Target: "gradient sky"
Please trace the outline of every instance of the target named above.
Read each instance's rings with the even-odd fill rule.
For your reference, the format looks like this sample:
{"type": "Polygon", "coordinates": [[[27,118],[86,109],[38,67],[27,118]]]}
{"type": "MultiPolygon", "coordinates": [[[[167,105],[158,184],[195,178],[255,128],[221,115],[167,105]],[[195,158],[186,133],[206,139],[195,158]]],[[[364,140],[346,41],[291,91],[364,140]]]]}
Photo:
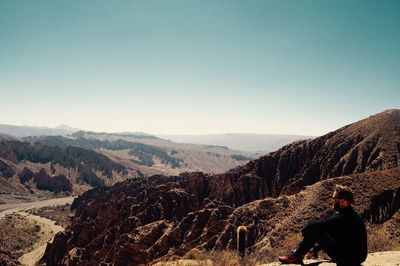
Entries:
{"type": "Polygon", "coordinates": [[[154,134],[259,133],[275,133],[321,135],[352,122],[391,108],[400,108],[400,1],[243,1],[59,1],[31,1],[1,0],[0,5],[0,124],[51,126],[65,124],[87,130],[114,132],[123,131],[141,131],[154,134]]]}

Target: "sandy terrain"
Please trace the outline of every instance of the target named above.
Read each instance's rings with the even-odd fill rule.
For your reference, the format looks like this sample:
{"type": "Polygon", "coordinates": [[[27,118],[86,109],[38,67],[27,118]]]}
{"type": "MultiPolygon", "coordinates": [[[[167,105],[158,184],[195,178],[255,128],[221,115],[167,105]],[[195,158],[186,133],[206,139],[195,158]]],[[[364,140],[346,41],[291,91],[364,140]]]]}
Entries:
{"type": "Polygon", "coordinates": [[[63,205],[68,203],[72,203],[74,197],[69,197],[65,198],[62,198],[33,202],[17,204],[10,204],[0,205],[0,207],[3,211],[0,214],[0,219],[4,217],[8,214],[17,213],[35,222],[40,226],[43,233],[37,243],[36,242],[32,251],[20,257],[19,260],[23,265],[34,265],[40,259],[44,252],[46,247],[47,243],[52,240],[55,234],[65,229],[59,225],[55,225],[55,222],[51,220],[27,213],[26,211],[33,208],[40,208],[48,206],[52,206],[63,205]]]}

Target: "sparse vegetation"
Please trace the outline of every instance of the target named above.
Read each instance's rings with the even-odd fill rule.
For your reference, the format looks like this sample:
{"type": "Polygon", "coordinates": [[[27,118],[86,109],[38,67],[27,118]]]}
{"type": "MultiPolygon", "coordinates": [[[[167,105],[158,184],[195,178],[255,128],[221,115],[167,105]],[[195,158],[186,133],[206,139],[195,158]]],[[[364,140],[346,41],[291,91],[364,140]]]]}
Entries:
{"type": "Polygon", "coordinates": [[[272,253],[268,251],[264,252],[259,252],[247,253],[245,257],[242,259],[235,250],[222,250],[209,252],[204,250],[200,251],[201,250],[192,250],[182,258],[178,260],[174,261],[173,259],[166,262],[160,263],[160,265],[156,264],[156,266],[160,266],[164,264],[167,266],[233,266],[256,266],[265,263],[276,261],[276,256],[272,253]]]}
{"type": "Polygon", "coordinates": [[[91,169],[84,165],[79,165],[79,170],[80,174],[78,177],[78,181],[87,183],[93,187],[102,186],[105,184],[103,180],[98,177],[91,169]]]}
{"type": "Polygon", "coordinates": [[[244,161],[251,160],[251,158],[241,155],[231,155],[231,158],[238,161],[244,161]]]}
{"type": "Polygon", "coordinates": [[[228,150],[229,148],[225,146],[215,145],[205,145],[204,147],[205,149],[212,148],[219,148],[228,150]]]}
{"type": "Polygon", "coordinates": [[[84,138],[86,134],[95,136],[98,135],[107,134],[115,136],[126,136],[133,137],[139,139],[159,139],[155,136],[144,133],[139,133],[141,132],[136,133],[132,133],[128,132],[124,133],[105,133],[89,131],[84,131],[80,130],[80,131],[73,133],[72,136],[78,138],[84,138]]]}
{"type": "Polygon", "coordinates": [[[38,234],[41,230],[40,226],[39,226],[22,216],[18,214],[14,214],[10,215],[6,215],[3,219],[0,220],[0,250],[7,251],[16,256],[17,257],[31,250],[39,237],[38,234]]]}
{"type": "Polygon", "coordinates": [[[220,154],[212,152],[206,152],[206,154],[211,156],[219,158],[220,156],[220,154]]]}
{"type": "Polygon", "coordinates": [[[153,146],[140,143],[132,143],[132,147],[130,152],[128,153],[137,157],[138,157],[139,161],[140,164],[148,166],[152,166],[154,165],[153,156],[155,156],[161,159],[161,163],[167,164],[171,165],[172,168],[175,168],[180,167],[180,162],[184,162],[182,160],[173,158],[174,157],[169,156],[165,150],[161,148],[153,146]]]}
{"type": "MultiPolygon", "coordinates": [[[[121,150],[128,149],[130,150],[129,154],[138,157],[138,161],[135,161],[136,163],[150,167],[154,165],[153,156],[160,158],[162,164],[169,164],[172,168],[176,168],[180,167],[180,163],[182,160],[171,157],[164,149],[154,146],[136,142],[131,142],[120,139],[115,141],[110,141],[106,140],[104,141],[92,138],[90,139],[84,138],[84,133],[83,135],[78,132],[75,136],[77,136],[77,139],[70,139],[59,136],[50,136],[39,139],[40,142],[47,145],[64,147],[71,146],[75,146],[87,148],[92,149],[104,148],[110,150],[121,150]]],[[[171,155],[178,153],[175,150],[171,151],[171,155]]]]}
{"type": "Polygon", "coordinates": [[[399,236],[400,230],[398,227],[393,231],[388,230],[384,225],[380,224],[374,225],[368,224],[368,252],[378,252],[390,250],[400,250],[400,240],[399,236]]]}

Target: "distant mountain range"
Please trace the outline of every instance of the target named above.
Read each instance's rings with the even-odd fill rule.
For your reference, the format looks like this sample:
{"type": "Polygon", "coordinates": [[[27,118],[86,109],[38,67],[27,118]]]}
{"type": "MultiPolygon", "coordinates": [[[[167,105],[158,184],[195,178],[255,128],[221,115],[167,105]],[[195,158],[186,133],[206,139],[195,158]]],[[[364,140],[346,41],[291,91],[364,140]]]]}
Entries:
{"type": "Polygon", "coordinates": [[[244,152],[231,150],[225,147],[207,145],[181,144],[161,139],[145,133],[136,132],[108,133],[82,131],[66,134],[74,130],[65,126],[61,126],[54,129],[11,126],[3,126],[6,132],[14,135],[12,136],[0,133],[0,193],[11,194],[43,196],[52,197],[52,193],[58,194],[60,192],[77,195],[94,186],[111,185],[117,182],[132,178],[156,175],[174,175],[189,171],[202,171],[210,173],[220,173],[243,164],[256,157],[244,152]],[[62,133],[65,135],[45,135],[62,133]],[[18,138],[14,136],[31,135],[18,138]]]}
{"type": "Polygon", "coordinates": [[[242,151],[230,147],[240,148],[251,151],[270,150],[288,143],[306,137],[300,136],[241,134],[228,134],[195,136],[188,136],[180,143],[158,137],[142,132],[129,132],[111,133],[84,131],[65,125],[61,125],[56,128],[7,125],[0,125],[0,192],[9,193],[44,195],[42,188],[55,193],[62,192],[72,193],[76,195],[94,186],[104,185],[110,185],[129,178],[156,175],[177,175],[184,172],[199,171],[210,173],[221,173],[244,164],[249,161],[260,156],[258,153],[242,151]],[[191,144],[189,138],[193,141],[201,144],[191,144]]]}
{"type": "Polygon", "coordinates": [[[17,138],[45,136],[65,136],[82,137],[86,135],[96,136],[105,135],[121,137],[130,137],[152,139],[158,138],[178,143],[220,146],[235,150],[244,151],[250,153],[257,153],[260,155],[276,150],[283,146],[295,141],[315,138],[312,136],[275,134],[246,134],[240,133],[218,134],[192,135],[174,135],[158,134],[156,136],[143,132],[124,132],[112,133],[85,131],[65,125],[61,125],[55,128],[45,127],[22,126],[8,125],[0,124],[0,135],[8,135],[7,138],[13,137],[17,138]]]}
{"type": "Polygon", "coordinates": [[[218,134],[196,135],[162,135],[164,134],[157,135],[158,137],[180,143],[189,143],[207,145],[225,146],[234,150],[240,150],[253,153],[260,153],[262,154],[276,150],[283,146],[295,141],[316,138],[313,136],[293,135],[275,134],[254,134],[232,133],[227,134],[218,134]]]}
{"type": "Polygon", "coordinates": [[[61,125],[57,127],[53,128],[47,127],[22,126],[21,126],[1,124],[0,125],[0,134],[4,134],[19,138],[31,136],[45,136],[60,135],[62,136],[70,134],[80,130],[79,129],[70,127],[66,125],[61,125]]]}
{"type": "Polygon", "coordinates": [[[129,168],[138,170],[145,175],[164,174],[178,174],[185,171],[202,171],[216,173],[220,173],[244,163],[249,160],[256,158],[258,156],[246,152],[231,150],[225,147],[209,145],[204,145],[177,143],[159,138],[145,133],[103,133],[84,131],[79,131],[67,136],[52,136],[30,137],[23,138],[22,140],[32,143],[39,142],[45,145],[65,147],[68,146],[76,146],[88,149],[93,149],[123,164],[129,168]]]}

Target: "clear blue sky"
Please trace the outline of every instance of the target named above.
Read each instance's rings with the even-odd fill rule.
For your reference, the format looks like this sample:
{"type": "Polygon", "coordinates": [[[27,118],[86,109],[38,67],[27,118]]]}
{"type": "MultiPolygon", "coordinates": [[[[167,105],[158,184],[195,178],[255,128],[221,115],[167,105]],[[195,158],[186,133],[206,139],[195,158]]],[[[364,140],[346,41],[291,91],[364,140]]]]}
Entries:
{"type": "Polygon", "coordinates": [[[66,124],[88,130],[116,132],[121,131],[142,131],[150,133],[180,133],[193,134],[238,132],[247,133],[276,133],[321,135],[349,123],[390,108],[400,108],[400,1],[188,1],[29,1],[1,0],[0,8],[0,124],[51,126],[66,124]]]}

